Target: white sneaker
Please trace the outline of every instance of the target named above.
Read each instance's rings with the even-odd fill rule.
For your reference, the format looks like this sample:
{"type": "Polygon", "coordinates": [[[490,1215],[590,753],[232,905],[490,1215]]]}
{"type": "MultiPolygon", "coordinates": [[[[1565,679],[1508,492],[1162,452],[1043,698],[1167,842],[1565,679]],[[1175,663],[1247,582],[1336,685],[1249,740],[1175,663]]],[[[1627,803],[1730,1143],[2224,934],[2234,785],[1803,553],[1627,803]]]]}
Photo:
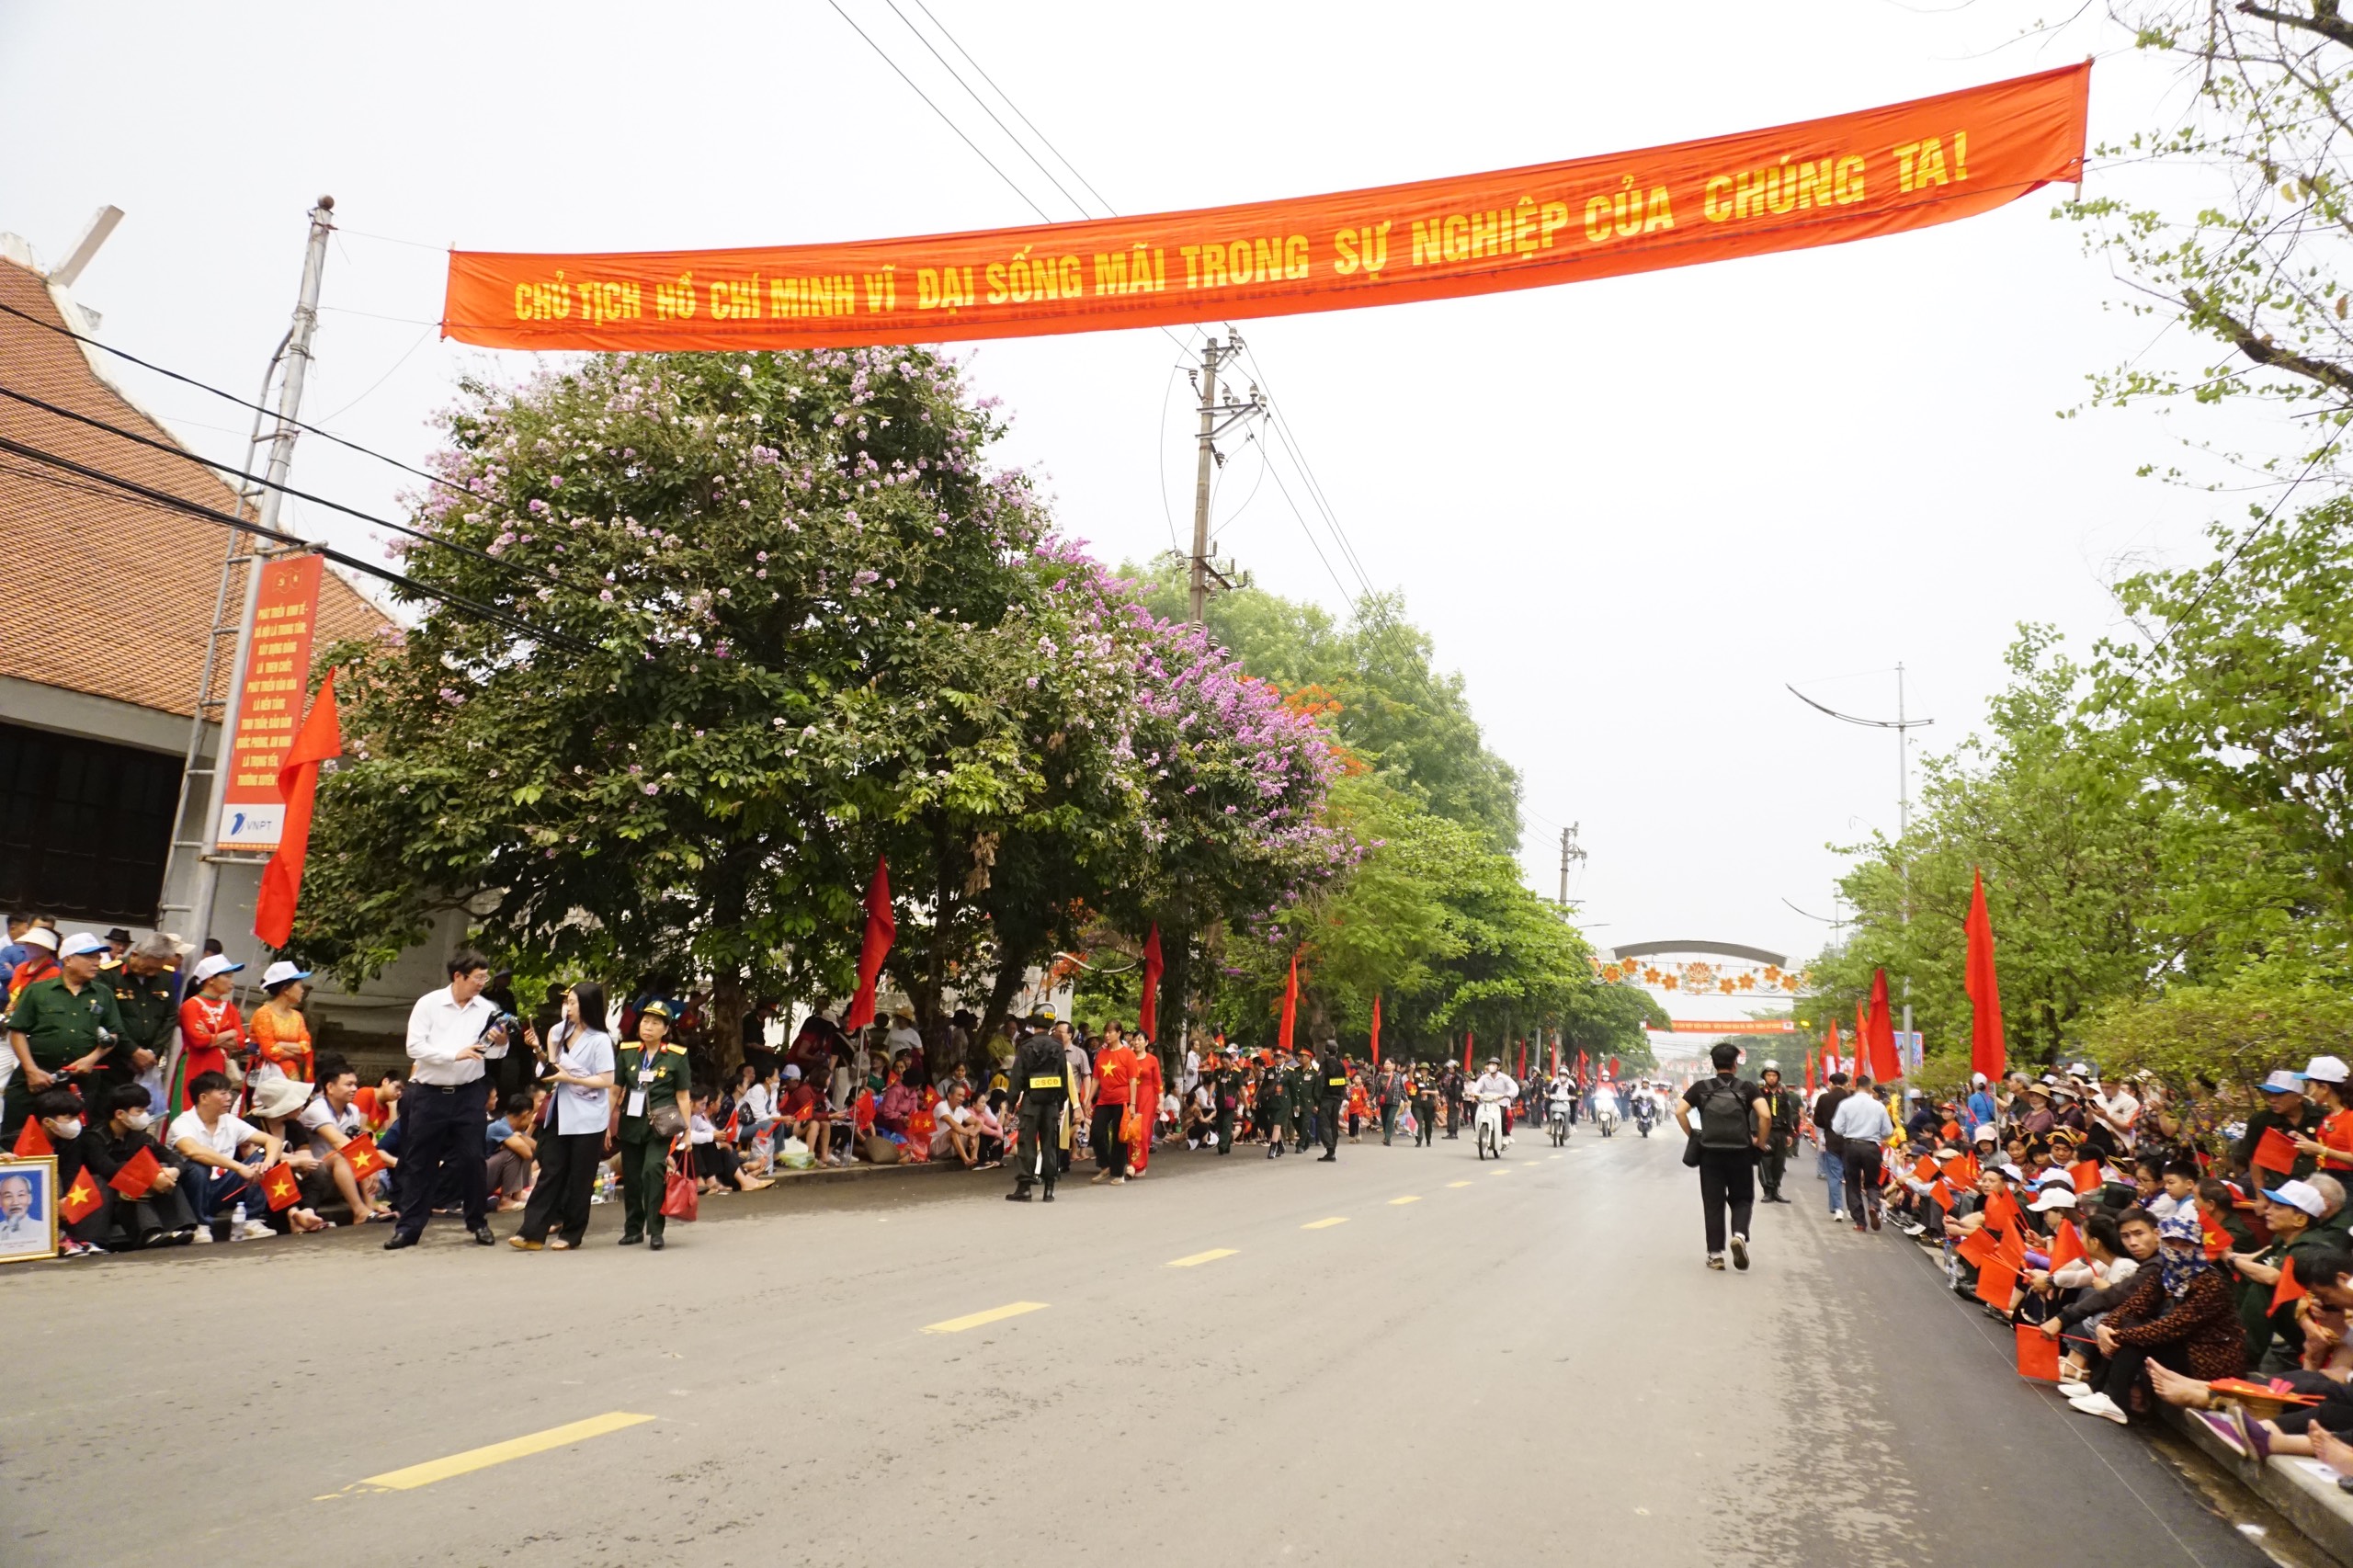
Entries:
{"type": "Polygon", "coordinates": [[[1830,1218],[1833,1222],[1844,1222],[1847,1217],[1843,1210],[1833,1209],[1830,1212],[1830,1218]]]}
{"type": "Polygon", "coordinates": [[[199,1224],[191,1239],[191,1244],[210,1244],[215,1240],[210,1224],[199,1224]]]}
{"type": "Polygon", "coordinates": [[[2120,1426],[2129,1424],[2128,1414],[2103,1392],[2090,1392],[2083,1396],[2070,1401],[2071,1406],[2080,1413],[2106,1419],[2120,1426]]]}
{"type": "Polygon", "coordinates": [[[250,1220],[242,1228],[234,1233],[233,1239],[244,1240],[256,1240],[268,1238],[276,1234],[272,1228],[265,1222],[250,1220]]]}
{"type": "Polygon", "coordinates": [[[2058,1390],[2065,1399],[2072,1403],[2089,1394],[2092,1391],[2091,1386],[2085,1382],[2063,1380],[2056,1385],[2058,1390]]]}
{"type": "Polygon", "coordinates": [[[1749,1257],[1747,1239],[1744,1234],[1734,1233],[1730,1238],[1730,1250],[1733,1268],[1745,1272],[1749,1267],[1749,1257]]]}

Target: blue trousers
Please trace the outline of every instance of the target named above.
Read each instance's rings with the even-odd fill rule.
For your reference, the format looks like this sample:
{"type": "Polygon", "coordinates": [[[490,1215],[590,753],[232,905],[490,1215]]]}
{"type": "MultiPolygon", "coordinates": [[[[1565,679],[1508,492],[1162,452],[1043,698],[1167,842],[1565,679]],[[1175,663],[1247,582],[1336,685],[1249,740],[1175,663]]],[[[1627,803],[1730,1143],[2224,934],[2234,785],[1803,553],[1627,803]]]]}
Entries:
{"type": "Polygon", "coordinates": [[[1843,1158],[1825,1150],[1817,1152],[1818,1173],[1825,1183],[1828,1196],[1828,1212],[1838,1213],[1843,1208],[1845,1174],[1843,1158]]]}

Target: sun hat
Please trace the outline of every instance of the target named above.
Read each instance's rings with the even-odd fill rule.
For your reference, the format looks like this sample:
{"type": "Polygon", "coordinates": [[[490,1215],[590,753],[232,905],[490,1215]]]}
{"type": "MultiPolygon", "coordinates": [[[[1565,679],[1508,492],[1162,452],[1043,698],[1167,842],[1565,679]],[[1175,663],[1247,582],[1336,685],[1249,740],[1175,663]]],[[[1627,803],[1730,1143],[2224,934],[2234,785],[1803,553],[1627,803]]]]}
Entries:
{"type": "Polygon", "coordinates": [[[2045,1187],[2028,1206],[2031,1211],[2042,1212],[2056,1209],[2075,1209],[2077,1205],[2076,1196],[2069,1187],[2045,1187]]]}
{"type": "Polygon", "coordinates": [[[34,926],[24,932],[17,939],[22,944],[45,949],[53,954],[58,950],[58,938],[54,930],[47,927],[34,926]]]}
{"type": "Polygon", "coordinates": [[[267,1118],[286,1118],[300,1110],[311,1096],[313,1085],[301,1080],[279,1076],[263,1080],[253,1091],[251,1112],[254,1116],[267,1118]]]}

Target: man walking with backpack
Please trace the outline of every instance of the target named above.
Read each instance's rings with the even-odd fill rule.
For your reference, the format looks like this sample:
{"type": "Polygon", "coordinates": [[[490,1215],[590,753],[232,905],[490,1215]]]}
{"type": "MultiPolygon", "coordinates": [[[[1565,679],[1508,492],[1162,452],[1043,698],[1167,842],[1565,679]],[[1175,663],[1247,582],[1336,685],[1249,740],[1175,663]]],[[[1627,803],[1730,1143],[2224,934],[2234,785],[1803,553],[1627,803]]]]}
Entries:
{"type": "Polygon", "coordinates": [[[1706,1267],[1718,1271],[1724,1269],[1729,1210],[1729,1246],[1733,1267],[1744,1271],[1749,1267],[1748,1233],[1755,1199],[1756,1163],[1770,1139],[1770,1111],[1758,1085],[1736,1076],[1740,1048],[1727,1040],[1711,1048],[1714,1077],[1694,1084],[1675,1105],[1676,1119],[1690,1142],[1685,1163],[1699,1167],[1708,1252],[1706,1267]]]}

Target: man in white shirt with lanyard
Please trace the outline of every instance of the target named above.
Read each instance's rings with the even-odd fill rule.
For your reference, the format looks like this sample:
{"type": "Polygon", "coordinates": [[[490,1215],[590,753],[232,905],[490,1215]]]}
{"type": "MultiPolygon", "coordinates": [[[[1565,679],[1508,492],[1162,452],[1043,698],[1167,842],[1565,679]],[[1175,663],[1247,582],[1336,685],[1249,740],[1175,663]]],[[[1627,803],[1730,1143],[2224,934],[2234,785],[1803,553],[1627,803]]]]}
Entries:
{"type": "Polygon", "coordinates": [[[449,960],[449,986],[426,994],[414,1006],[408,1026],[406,1049],[413,1064],[410,1081],[400,1100],[401,1187],[398,1221],[385,1251],[415,1245],[429,1218],[444,1167],[454,1167],[462,1201],[464,1223],[478,1245],[494,1244],[486,1219],[485,1153],[487,1090],[483,1059],[505,1055],[506,1032],[494,1027],[498,1009],[481,994],[492,976],[489,963],[481,954],[461,947],[449,960]]]}

